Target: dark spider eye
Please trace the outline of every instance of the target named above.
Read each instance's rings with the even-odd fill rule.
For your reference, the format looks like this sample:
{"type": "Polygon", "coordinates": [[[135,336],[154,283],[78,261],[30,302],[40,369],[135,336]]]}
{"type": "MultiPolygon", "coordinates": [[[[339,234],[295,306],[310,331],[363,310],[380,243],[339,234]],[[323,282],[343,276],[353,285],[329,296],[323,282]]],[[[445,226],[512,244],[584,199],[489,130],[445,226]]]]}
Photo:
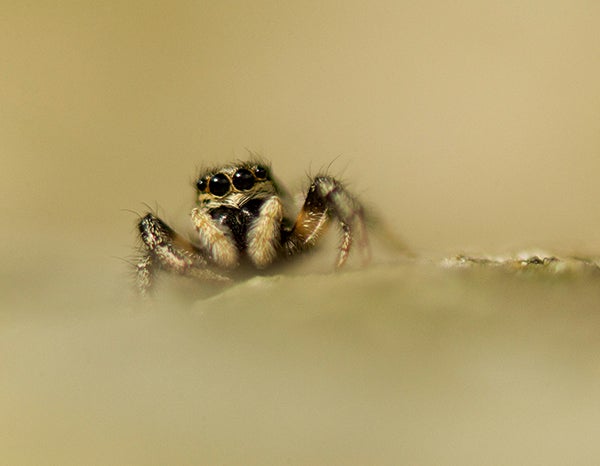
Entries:
{"type": "Polygon", "coordinates": [[[201,178],[196,182],[196,186],[198,190],[198,191],[202,192],[206,191],[206,189],[208,184],[206,179],[205,178],[201,178]]]}
{"type": "Polygon", "coordinates": [[[235,188],[241,191],[247,190],[251,189],[254,185],[255,181],[254,177],[250,171],[246,169],[238,169],[233,176],[233,184],[235,188]]]}
{"type": "Polygon", "coordinates": [[[210,179],[209,184],[209,189],[212,194],[216,196],[222,196],[228,193],[230,188],[230,182],[228,178],[223,174],[220,173],[215,175],[210,179]]]}
{"type": "Polygon", "coordinates": [[[261,166],[257,166],[254,171],[256,178],[261,179],[266,179],[267,175],[267,169],[261,166]]]}

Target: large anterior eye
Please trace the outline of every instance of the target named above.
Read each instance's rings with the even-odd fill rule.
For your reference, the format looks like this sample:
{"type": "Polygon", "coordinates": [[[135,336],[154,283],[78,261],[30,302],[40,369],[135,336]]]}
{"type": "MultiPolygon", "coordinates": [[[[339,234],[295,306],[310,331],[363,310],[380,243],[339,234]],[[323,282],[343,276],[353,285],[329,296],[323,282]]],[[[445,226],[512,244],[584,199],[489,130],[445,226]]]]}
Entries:
{"type": "Polygon", "coordinates": [[[233,184],[235,188],[241,191],[247,190],[251,189],[254,185],[255,181],[253,174],[249,170],[245,169],[238,169],[233,176],[233,184]]]}
{"type": "Polygon", "coordinates": [[[209,184],[209,189],[212,194],[216,196],[222,196],[228,193],[230,188],[230,181],[224,174],[220,173],[215,175],[210,179],[209,184]]]}

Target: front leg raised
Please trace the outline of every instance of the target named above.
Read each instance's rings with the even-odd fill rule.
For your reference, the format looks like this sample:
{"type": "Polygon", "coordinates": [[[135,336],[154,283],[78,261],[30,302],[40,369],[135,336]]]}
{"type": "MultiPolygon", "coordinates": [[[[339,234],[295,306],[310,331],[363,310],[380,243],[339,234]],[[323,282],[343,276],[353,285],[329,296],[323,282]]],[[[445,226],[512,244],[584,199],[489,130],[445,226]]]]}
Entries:
{"type": "Polygon", "coordinates": [[[363,253],[366,262],[369,258],[369,246],[365,220],[364,209],[357,199],[345,189],[341,183],[332,177],[328,176],[316,176],[310,186],[303,206],[284,244],[285,251],[291,255],[301,252],[314,246],[326,229],[330,219],[336,220],[341,230],[342,236],[336,267],[341,268],[346,262],[354,240],[357,240],[358,246],[363,253]]]}
{"type": "Polygon", "coordinates": [[[142,254],[136,267],[136,279],[139,292],[143,295],[147,294],[153,287],[158,270],[163,270],[174,273],[206,280],[226,281],[230,279],[208,269],[208,263],[198,248],[178,234],[163,221],[149,212],[137,223],[143,247],[142,254]]]}

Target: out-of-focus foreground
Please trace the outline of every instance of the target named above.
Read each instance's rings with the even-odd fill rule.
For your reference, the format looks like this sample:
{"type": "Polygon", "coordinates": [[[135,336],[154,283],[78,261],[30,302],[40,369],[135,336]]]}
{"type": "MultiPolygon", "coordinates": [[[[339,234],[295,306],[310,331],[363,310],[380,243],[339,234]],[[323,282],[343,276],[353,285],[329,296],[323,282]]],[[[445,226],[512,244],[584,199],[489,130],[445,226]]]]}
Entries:
{"type": "Polygon", "coordinates": [[[14,297],[12,310],[2,309],[1,455],[7,464],[393,464],[593,464],[600,455],[596,432],[600,421],[600,321],[598,276],[509,273],[493,269],[447,269],[425,264],[407,263],[336,275],[258,277],[194,304],[164,291],[151,308],[129,308],[110,273],[98,274],[91,284],[82,265],[45,285],[36,296],[14,297]]]}
{"type": "MultiPolygon", "coordinates": [[[[294,191],[301,189],[306,173],[330,167],[422,257],[484,252],[494,254],[534,246],[561,253],[600,254],[599,172],[600,168],[600,4],[585,1],[467,2],[265,2],[62,2],[5,2],[0,8],[0,210],[4,224],[0,236],[0,461],[7,464],[480,464],[596,464],[600,458],[597,439],[600,422],[600,278],[592,272],[555,275],[480,268],[461,270],[389,257],[379,248],[372,268],[329,274],[307,263],[300,274],[256,278],[198,301],[189,297],[189,288],[167,283],[153,306],[135,306],[130,295],[130,266],[137,217],[124,209],[143,210],[145,201],[181,231],[192,203],[196,167],[246,157],[246,147],[272,160],[274,172],[294,191]]],[[[333,249],[324,247],[323,262],[333,261],[333,249]]]]}

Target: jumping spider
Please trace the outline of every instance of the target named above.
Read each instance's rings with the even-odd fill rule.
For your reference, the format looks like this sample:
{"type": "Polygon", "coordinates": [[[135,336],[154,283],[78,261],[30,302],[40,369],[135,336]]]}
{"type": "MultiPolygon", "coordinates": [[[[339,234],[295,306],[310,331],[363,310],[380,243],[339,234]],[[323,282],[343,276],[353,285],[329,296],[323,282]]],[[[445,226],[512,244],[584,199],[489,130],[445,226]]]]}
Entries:
{"type": "Polygon", "coordinates": [[[285,216],[281,191],[272,177],[268,166],[255,161],[230,164],[203,172],[196,181],[197,202],[190,215],[195,232],[192,240],[186,240],[155,215],[148,213],[139,221],[138,227],[142,244],[142,254],[137,265],[137,285],[140,292],[145,295],[152,287],[158,271],[162,270],[203,280],[227,281],[231,279],[232,270],[244,262],[257,269],[264,269],[286,258],[293,257],[313,247],[321,236],[330,220],[337,222],[342,233],[336,267],[341,267],[345,264],[355,238],[360,249],[368,254],[368,244],[363,206],[335,179],[324,174],[312,178],[303,206],[293,222],[285,216]]]}

